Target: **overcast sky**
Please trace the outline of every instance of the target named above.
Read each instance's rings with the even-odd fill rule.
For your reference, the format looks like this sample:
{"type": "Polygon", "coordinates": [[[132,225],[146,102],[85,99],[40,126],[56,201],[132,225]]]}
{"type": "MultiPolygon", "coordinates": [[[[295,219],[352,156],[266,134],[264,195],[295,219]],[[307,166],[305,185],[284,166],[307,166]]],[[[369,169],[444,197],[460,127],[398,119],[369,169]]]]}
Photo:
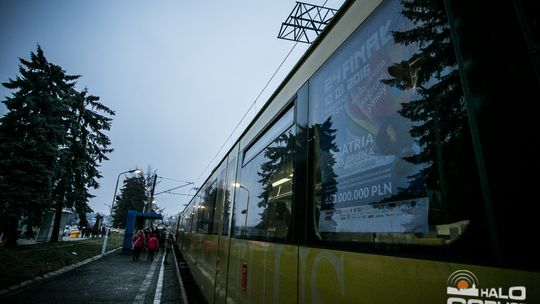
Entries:
{"type": "MultiPolygon", "coordinates": [[[[225,151],[205,170],[238,123],[295,43],[276,38],[282,22],[286,19],[295,4],[293,0],[255,1],[185,1],[102,0],[82,1],[62,0],[34,1],[0,0],[0,83],[18,75],[18,57],[28,59],[39,43],[50,62],[60,66],[69,74],[82,76],[78,82],[79,90],[87,86],[89,93],[100,97],[101,102],[116,112],[109,134],[114,151],[101,166],[100,189],[91,191],[96,197],[89,202],[94,211],[108,214],[118,173],[138,167],[145,170],[150,166],[160,177],[155,193],[183,185],[183,181],[192,181],[199,187],[225,151]]],[[[274,79],[223,150],[231,145],[307,48],[307,44],[298,44],[274,79]]],[[[157,203],[168,215],[180,212],[191,197],[164,193],[156,196],[157,203]]],[[[337,8],[342,4],[342,0],[329,0],[325,6],[337,8]]],[[[0,90],[0,101],[12,93],[2,86],[0,90]]],[[[172,192],[194,194],[187,186],[172,192]]],[[[0,116],[6,114],[6,108],[0,104],[0,116]]],[[[323,5],[324,0],[315,0],[313,4],[323,5]]],[[[120,178],[119,191],[124,176],[120,178]]]]}

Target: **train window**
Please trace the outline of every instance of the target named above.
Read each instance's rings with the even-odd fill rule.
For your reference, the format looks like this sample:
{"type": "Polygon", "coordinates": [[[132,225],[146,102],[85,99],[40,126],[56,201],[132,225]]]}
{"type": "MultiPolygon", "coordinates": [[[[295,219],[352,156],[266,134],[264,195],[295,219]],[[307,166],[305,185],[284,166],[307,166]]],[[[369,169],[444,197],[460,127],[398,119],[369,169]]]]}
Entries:
{"type": "MultiPolygon", "coordinates": [[[[182,215],[182,219],[181,226],[180,230],[184,232],[191,232],[192,216],[193,215],[189,212],[187,212],[182,215]]],[[[188,210],[187,208],[186,210],[188,210]]]]}
{"type": "Polygon", "coordinates": [[[220,233],[219,229],[221,228],[221,221],[223,218],[223,205],[224,195],[226,194],[225,185],[225,177],[226,173],[225,168],[225,162],[218,168],[219,175],[217,179],[217,188],[215,208],[214,214],[213,227],[213,235],[219,235],[220,233]]]}
{"type": "Polygon", "coordinates": [[[194,198],[192,200],[193,204],[191,209],[192,219],[191,232],[198,232],[199,230],[199,221],[202,215],[204,210],[200,210],[199,206],[201,201],[201,195],[199,191],[194,198]]]}
{"type": "Polygon", "coordinates": [[[191,213],[190,211],[191,217],[191,232],[197,232],[197,221],[198,211],[197,213],[198,208],[197,207],[199,202],[198,199],[199,198],[197,195],[193,198],[192,203],[189,204],[192,205],[190,209],[191,209],[191,213]]]}
{"type": "Polygon", "coordinates": [[[195,208],[193,207],[194,201],[193,199],[187,208],[185,226],[184,228],[186,232],[192,232],[194,231],[194,227],[193,223],[196,222],[195,215],[196,217],[195,208]]]}
{"type": "Polygon", "coordinates": [[[214,211],[217,193],[217,182],[214,180],[212,184],[204,188],[204,190],[201,203],[198,205],[197,230],[198,233],[208,234],[212,234],[214,211]]]}
{"type": "MultiPolygon", "coordinates": [[[[417,16],[417,14],[401,14],[406,9],[397,1],[384,1],[370,16],[328,60],[310,81],[309,121],[311,138],[311,165],[314,195],[314,229],[317,237],[322,240],[379,243],[391,243],[440,246],[449,244],[462,237],[473,224],[479,225],[482,212],[482,202],[466,113],[463,102],[461,85],[447,25],[443,21],[414,32],[412,26],[427,26],[425,21],[410,20],[403,16],[417,16]]],[[[428,15],[440,21],[446,17],[438,2],[425,9],[432,10],[428,15]]]]}
{"type": "Polygon", "coordinates": [[[235,210],[235,216],[234,233],[236,237],[276,242],[286,242],[288,239],[291,221],[293,174],[293,163],[295,143],[295,138],[292,126],[276,138],[265,148],[244,166],[241,171],[241,178],[237,184],[236,197],[237,206],[235,210]]]}

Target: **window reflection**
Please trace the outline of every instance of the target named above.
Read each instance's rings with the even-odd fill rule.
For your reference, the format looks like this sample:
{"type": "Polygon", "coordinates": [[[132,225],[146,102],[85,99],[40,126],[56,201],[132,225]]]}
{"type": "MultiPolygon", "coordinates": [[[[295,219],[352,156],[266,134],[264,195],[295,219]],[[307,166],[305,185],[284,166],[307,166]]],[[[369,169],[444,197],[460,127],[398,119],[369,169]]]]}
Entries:
{"type": "Polygon", "coordinates": [[[227,171],[227,177],[226,179],[227,183],[225,186],[226,191],[225,192],[225,197],[223,219],[222,236],[229,236],[229,223],[231,211],[232,201],[233,196],[234,198],[234,191],[236,182],[235,181],[236,171],[237,161],[236,163],[237,158],[235,157],[229,161],[227,171]]]}
{"type": "Polygon", "coordinates": [[[216,183],[216,187],[217,187],[216,191],[215,208],[213,218],[213,223],[212,232],[214,235],[218,235],[222,232],[220,232],[222,221],[224,217],[224,199],[226,195],[225,182],[225,174],[226,176],[225,164],[221,164],[216,172],[219,172],[216,183]]]}
{"type": "Polygon", "coordinates": [[[182,231],[191,232],[192,220],[192,216],[191,212],[186,212],[186,214],[183,219],[181,229],[182,231]]]}
{"type": "Polygon", "coordinates": [[[205,188],[202,194],[202,198],[200,199],[200,203],[196,206],[197,212],[196,228],[196,232],[206,234],[210,234],[212,233],[216,198],[218,189],[216,186],[217,182],[215,180],[213,183],[205,188]]]}
{"type": "Polygon", "coordinates": [[[295,139],[292,127],[277,138],[251,160],[242,168],[240,181],[236,185],[236,191],[238,207],[235,212],[235,234],[240,237],[268,241],[285,242],[289,234],[291,218],[293,174],[293,163],[295,139]]]}
{"type": "Polygon", "coordinates": [[[310,134],[313,139],[311,152],[314,165],[315,195],[315,229],[321,239],[393,243],[438,244],[450,243],[465,232],[474,213],[479,213],[478,204],[468,204],[480,200],[479,191],[473,186],[478,184],[460,83],[444,9],[442,1],[421,2],[385,0],[325,64],[310,81],[310,134]]]}

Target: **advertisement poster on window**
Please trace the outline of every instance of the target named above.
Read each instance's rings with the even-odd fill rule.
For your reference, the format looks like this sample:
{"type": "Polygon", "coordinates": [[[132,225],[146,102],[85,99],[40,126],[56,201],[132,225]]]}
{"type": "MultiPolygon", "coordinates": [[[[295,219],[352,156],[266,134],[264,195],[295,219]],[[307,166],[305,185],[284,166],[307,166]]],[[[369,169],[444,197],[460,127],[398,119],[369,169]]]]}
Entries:
{"type": "Polygon", "coordinates": [[[321,166],[320,170],[321,204],[318,223],[320,232],[426,232],[429,202],[426,196],[421,173],[422,166],[415,164],[409,160],[420,153],[420,147],[409,132],[413,123],[399,114],[402,105],[416,98],[414,89],[397,89],[381,81],[392,78],[388,69],[415,54],[416,46],[395,44],[391,31],[402,31],[412,28],[410,22],[400,14],[402,9],[399,1],[384,1],[329,59],[310,81],[310,126],[318,132],[319,139],[318,150],[321,166]]]}

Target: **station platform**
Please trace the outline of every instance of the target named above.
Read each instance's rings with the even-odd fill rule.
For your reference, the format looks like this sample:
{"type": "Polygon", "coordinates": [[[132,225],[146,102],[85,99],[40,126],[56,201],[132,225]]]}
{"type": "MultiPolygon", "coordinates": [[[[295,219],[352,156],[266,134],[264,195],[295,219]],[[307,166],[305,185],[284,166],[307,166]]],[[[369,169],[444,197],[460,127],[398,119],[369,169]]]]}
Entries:
{"type": "Polygon", "coordinates": [[[0,303],[136,303],[188,303],[180,276],[178,262],[173,250],[169,255],[165,264],[163,249],[155,257],[153,262],[146,260],[147,253],[142,251],[139,261],[132,261],[132,256],[120,254],[120,249],[107,255],[79,267],[69,269],[65,271],[60,271],[56,275],[46,276],[42,279],[17,290],[0,298],[0,303]]]}

